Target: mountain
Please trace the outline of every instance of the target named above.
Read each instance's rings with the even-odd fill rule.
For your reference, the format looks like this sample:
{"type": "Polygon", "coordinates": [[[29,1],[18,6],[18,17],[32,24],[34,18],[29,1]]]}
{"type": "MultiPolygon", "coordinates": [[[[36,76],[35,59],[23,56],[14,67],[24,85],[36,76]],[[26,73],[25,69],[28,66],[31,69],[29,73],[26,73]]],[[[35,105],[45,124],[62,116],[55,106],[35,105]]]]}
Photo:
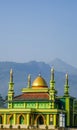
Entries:
{"type": "Polygon", "coordinates": [[[55,70],[59,72],[62,72],[74,75],[77,75],[77,68],[76,68],[71,65],[70,65],[58,58],[57,58],[53,60],[49,63],[50,66],[54,66],[55,70]]]}
{"type": "MultiPolygon", "coordinates": [[[[64,62],[61,61],[60,63],[60,60],[56,60],[58,61],[58,65],[55,63],[54,65],[52,64],[47,64],[44,62],[31,61],[26,63],[22,63],[10,62],[0,62],[0,91],[1,89],[0,93],[3,97],[7,96],[8,91],[9,77],[9,73],[11,68],[13,69],[14,75],[14,85],[15,95],[17,95],[21,93],[21,90],[22,88],[27,86],[27,80],[28,74],[31,74],[31,79],[32,83],[33,81],[40,72],[41,74],[47,82],[49,87],[50,75],[51,71],[50,73],[51,67],[49,66],[54,66],[55,69],[55,80],[56,82],[55,87],[57,91],[58,89],[58,95],[62,95],[64,92],[64,87],[65,77],[65,73],[66,69],[62,69],[62,66],[64,66],[63,68],[67,66],[68,66],[69,73],[70,73],[69,78],[70,93],[72,96],[76,96],[77,98],[77,92],[76,94],[77,86],[77,74],[73,71],[77,70],[76,68],[75,68],[71,66],[72,68],[73,69],[69,69],[70,67],[70,65],[69,65],[65,63],[66,64],[60,64],[64,62]]],[[[53,61],[51,62],[53,63],[53,61]]]]}
{"type": "Polygon", "coordinates": [[[0,86],[1,92],[0,90],[1,95],[6,96],[8,91],[9,75],[10,70],[12,67],[14,74],[14,81],[15,85],[14,83],[15,93],[16,95],[20,93],[22,88],[27,86],[27,78],[28,74],[31,74],[32,80],[33,81],[40,72],[41,74],[41,75],[45,77],[46,80],[47,78],[47,82],[48,81],[50,74],[50,66],[47,64],[43,62],[40,62],[32,61],[27,63],[23,63],[7,62],[0,62],[0,86]]]}

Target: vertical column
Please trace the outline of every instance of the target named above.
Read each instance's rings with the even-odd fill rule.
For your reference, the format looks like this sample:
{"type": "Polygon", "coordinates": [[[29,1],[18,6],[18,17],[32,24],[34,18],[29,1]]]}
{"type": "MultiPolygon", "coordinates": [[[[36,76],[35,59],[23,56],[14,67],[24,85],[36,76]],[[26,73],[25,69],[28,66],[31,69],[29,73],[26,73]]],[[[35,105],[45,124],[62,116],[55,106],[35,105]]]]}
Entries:
{"type": "Polygon", "coordinates": [[[48,113],[46,117],[47,117],[46,120],[47,118],[46,123],[47,127],[49,124],[49,115],[48,113]]]}
{"type": "Polygon", "coordinates": [[[30,116],[28,112],[27,116],[26,120],[27,118],[27,125],[28,127],[30,122],[29,121],[30,116]]]}
{"type": "Polygon", "coordinates": [[[36,102],[36,108],[38,108],[38,102],[36,102]]]}
{"type": "Polygon", "coordinates": [[[14,116],[14,126],[16,123],[16,114],[12,115],[14,116]]]}
{"type": "Polygon", "coordinates": [[[67,116],[67,120],[66,125],[69,126],[70,126],[70,108],[69,110],[70,107],[69,98],[70,97],[66,98],[66,104],[67,116]]]}
{"type": "Polygon", "coordinates": [[[55,128],[56,126],[56,114],[54,114],[53,122],[54,126],[55,128]]]}
{"type": "Polygon", "coordinates": [[[26,126],[27,122],[27,117],[25,113],[24,123],[26,126]]]}
{"type": "Polygon", "coordinates": [[[34,113],[32,117],[33,117],[33,126],[34,124],[34,113]]]}
{"type": "Polygon", "coordinates": [[[74,118],[74,112],[73,115],[73,127],[74,125],[74,121],[75,123],[74,118]]]}
{"type": "Polygon", "coordinates": [[[24,101],[24,106],[22,107],[26,108],[26,103],[24,101]]]}
{"type": "Polygon", "coordinates": [[[4,119],[3,124],[6,124],[6,114],[4,114],[4,119]]]}

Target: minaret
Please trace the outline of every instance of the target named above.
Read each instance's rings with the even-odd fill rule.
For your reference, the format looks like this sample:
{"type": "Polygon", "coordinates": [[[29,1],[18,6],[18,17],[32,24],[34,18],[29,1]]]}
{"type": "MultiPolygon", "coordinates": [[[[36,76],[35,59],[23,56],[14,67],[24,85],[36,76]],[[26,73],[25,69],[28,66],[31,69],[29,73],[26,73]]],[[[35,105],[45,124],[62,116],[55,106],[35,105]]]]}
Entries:
{"type": "Polygon", "coordinates": [[[64,96],[69,96],[69,91],[68,78],[68,74],[65,75],[65,79],[64,92],[64,96]]]}
{"type": "Polygon", "coordinates": [[[12,102],[11,101],[13,100],[14,94],[14,89],[13,76],[13,72],[11,68],[10,73],[10,79],[8,92],[8,108],[12,108],[12,102]]]}
{"type": "Polygon", "coordinates": [[[28,78],[28,83],[27,87],[30,88],[31,86],[31,75],[29,73],[28,78]]]}
{"type": "Polygon", "coordinates": [[[55,106],[55,98],[57,91],[55,90],[55,86],[54,73],[54,68],[52,68],[51,71],[51,75],[50,84],[50,88],[49,92],[50,98],[49,98],[51,101],[51,108],[53,108],[54,110],[55,106]]]}
{"type": "Polygon", "coordinates": [[[74,98],[69,95],[69,83],[68,74],[65,75],[65,80],[64,91],[65,105],[65,110],[67,111],[66,115],[67,119],[66,122],[66,126],[71,127],[69,126],[73,126],[74,120],[74,109],[73,111],[74,107],[74,98]],[[72,114],[71,115],[71,113],[72,113],[72,114]]]}

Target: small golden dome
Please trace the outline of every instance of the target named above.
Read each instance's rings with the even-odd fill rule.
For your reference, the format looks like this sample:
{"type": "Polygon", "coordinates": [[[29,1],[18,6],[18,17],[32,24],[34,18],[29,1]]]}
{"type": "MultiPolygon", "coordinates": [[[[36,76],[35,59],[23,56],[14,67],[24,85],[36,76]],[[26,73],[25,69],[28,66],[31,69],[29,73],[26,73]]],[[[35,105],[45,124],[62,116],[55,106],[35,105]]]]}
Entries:
{"type": "Polygon", "coordinates": [[[39,75],[33,82],[32,84],[32,88],[38,89],[36,88],[47,88],[48,87],[46,82],[43,77],[39,75]]]}

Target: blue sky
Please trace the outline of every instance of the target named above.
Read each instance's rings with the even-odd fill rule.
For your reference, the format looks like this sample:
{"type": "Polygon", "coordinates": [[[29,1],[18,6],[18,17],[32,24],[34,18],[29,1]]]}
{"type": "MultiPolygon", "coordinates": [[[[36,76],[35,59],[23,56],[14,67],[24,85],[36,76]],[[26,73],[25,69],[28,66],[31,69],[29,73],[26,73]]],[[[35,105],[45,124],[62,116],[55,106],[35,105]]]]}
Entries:
{"type": "Polygon", "coordinates": [[[0,61],[8,61],[23,62],[27,62],[33,60],[49,62],[53,60],[53,59],[57,57],[70,64],[74,66],[77,66],[77,0],[3,0],[1,1],[0,2],[0,61]]]}

